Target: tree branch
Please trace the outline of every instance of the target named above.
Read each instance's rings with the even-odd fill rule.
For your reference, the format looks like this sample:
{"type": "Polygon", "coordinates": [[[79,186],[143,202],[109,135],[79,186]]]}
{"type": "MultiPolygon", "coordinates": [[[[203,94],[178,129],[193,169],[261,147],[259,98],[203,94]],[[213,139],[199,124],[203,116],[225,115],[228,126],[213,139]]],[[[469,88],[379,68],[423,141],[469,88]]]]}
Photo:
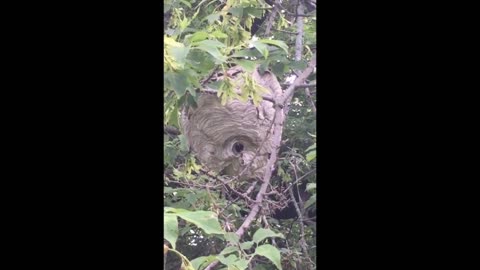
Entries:
{"type": "MultiPolygon", "coordinates": [[[[296,61],[300,61],[302,57],[303,43],[304,22],[305,21],[301,18],[297,18],[297,33],[295,48],[295,59],[296,61]]],[[[303,15],[304,13],[304,8],[302,0],[298,0],[297,15],[303,15]]]]}
{"type": "Polygon", "coordinates": [[[299,85],[306,80],[306,79],[313,71],[316,65],[316,53],[314,53],[310,61],[308,66],[295,80],[286,90],[284,94],[281,99],[279,99],[278,103],[284,106],[289,97],[292,96],[295,89],[297,85],[299,85]]]}
{"type": "Polygon", "coordinates": [[[258,193],[257,192],[256,201],[251,210],[249,214],[243,223],[240,227],[235,233],[241,238],[245,232],[249,227],[251,223],[255,218],[259,211],[263,200],[263,197],[269,185],[273,170],[274,170],[274,165],[277,159],[278,151],[280,146],[284,120],[285,120],[282,107],[275,103],[274,129],[273,134],[273,142],[272,146],[273,150],[267,163],[263,179],[263,182],[258,193]]]}
{"type": "Polygon", "coordinates": [[[300,236],[300,245],[306,259],[308,252],[306,245],[305,239],[305,235],[303,223],[303,216],[297,203],[294,196],[292,188],[291,190],[290,188],[289,193],[291,197],[300,222],[299,223],[301,235],[300,236]]]}
{"type": "Polygon", "coordinates": [[[278,12],[279,6],[279,4],[280,0],[275,0],[274,8],[273,9],[269,15],[268,19],[267,20],[266,30],[265,31],[264,36],[266,36],[266,37],[270,35],[271,29],[275,20],[275,18],[278,12]]]}
{"type": "MultiPolygon", "coordinates": [[[[300,85],[296,85],[295,88],[303,88],[316,87],[316,84],[298,84],[300,85]]],[[[290,84],[281,84],[282,87],[285,87],[287,88],[292,85],[290,84]]]]}
{"type": "MultiPolygon", "coordinates": [[[[304,29],[303,18],[298,18],[297,16],[297,36],[295,42],[295,59],[296,61],[300,61],[302,57],[303,45],[303,39],[304,29]]],[[[297,15],[303,15],[304,13],[304,8],[302,0],[298,0],[298,4],[297,9],[296,11],[297,15]]],[[[283,104],[288,104],[292,101],[293,95],[287,95],[285,100],[283,104]]],[[[287,115],[289,110],[288,107],[285,110],[285,115],[287,115]]],[[[297,73],[296,71],[293,72],[297,73]]],[[[298,74],[297,77],[298,79],[298,74]]]]}
{"type": "Polygon", "coordinates": [[[307,96],[311,104],[313,112],[316,114],[316,108],[315,104],[311,95],[308,87],[305,88],[305,93],[307,96]]]}

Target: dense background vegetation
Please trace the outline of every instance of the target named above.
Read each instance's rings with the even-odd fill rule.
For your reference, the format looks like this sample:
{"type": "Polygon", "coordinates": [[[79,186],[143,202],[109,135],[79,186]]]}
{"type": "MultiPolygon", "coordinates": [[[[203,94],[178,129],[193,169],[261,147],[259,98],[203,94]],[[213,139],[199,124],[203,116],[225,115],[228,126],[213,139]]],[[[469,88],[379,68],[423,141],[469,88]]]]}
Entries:
{"type": "MultiPolygon", "coordinates": [[[[165,101],[164,128],[164,204],[166,256],[165,269],[314,269],[316,265],[316,111],[316,85],[315,72],[306,72],[316,54],[316,4],[314,0],[268,1],[238,0],[164,0],[164,95],[165,101]],[[275,74],[285,90],[291,87],[294,91],[284,107],[287,116],[284,124],[278,156],[274,159],[276,168],[271,178],[259,211],[243,233],[238,231],[253,208],[261,181],[238,182],[205,170],[190,151],[180,128],[180,115],[182,106],[196,106],[195,101],[207,80],[214,72],[225,70],[238,64],[250,73],[256,66],[261,72],[268,70],[275,74]],[[306,80],[299,80],[304,73],[306,80]]],[[[209,86],[215,88],[224,101],[238,97],[227,82],[209,86]]],[[[260,96],[256,88],[250,88],[248,94],[254,100],[260,96]]]]}

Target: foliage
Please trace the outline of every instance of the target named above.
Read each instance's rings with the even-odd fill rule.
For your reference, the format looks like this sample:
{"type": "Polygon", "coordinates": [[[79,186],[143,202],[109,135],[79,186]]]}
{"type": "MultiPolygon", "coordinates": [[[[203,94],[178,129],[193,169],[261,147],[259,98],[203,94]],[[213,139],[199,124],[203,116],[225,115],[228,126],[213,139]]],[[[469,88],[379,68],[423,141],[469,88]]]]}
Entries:
{"type": "MultiPolygon", "coordinates": [[[[316,210],[316,118],[314,105],[317,87],[311,86],[306,92],[304,88],[297,89],[288,107],[289,112],[283,131],[282,145],[271,186],[276,188],[271,190],[266,205],[241,239],[235,234],[248,214],[259,187],[250,182],[242,182],[204,170],[189,150],[184,135],[164,134],[164,234],[167,258],[166,269],[203,269],[216,260],[220,261],[218,269],[314,269],[316,258],[315,222],[312,215],[316,210]],[[275,213],[288,206],[295,213],[289,190],[291,184],[305,223],[300,223],[297,217],[284,219],[276,218],[275,213]],[[302,241],[305,241],[306,249],[302,248],[302,241]]],[[[265,89],[252,80],[250,75],[256,67],[262,72],[268,70],[275,74],[282,84],[289,84],[294,75],[305,68],[316,47],[316,18],[313,10],[305,17],[295,17],[297,0],[283,1],[273,21],[271,34],[265,35],[269,15],[274,7],[264,1],[242,0],[164,0],[164,16],[168,19],[164,34],[164,125],[180,128],[181,111],[184,106],[195,106],[198,95],[207,79],[215,72],[224,72],[237,64],[247,71],[243,76],[240,95],[234,91],[235,82],[227,77],[222,81],[208,84],[209,88],[216,90],[223,104],[232,99],[251,100],[255,105],[260,102],[265,89]],[[298,32],[296,19],[303,20],[302,60],[295,60],[295,42],[298,37],[291,33],[298,32]],[[263,16],[268,16],[254,36],[250,33],[252,29],[263,16]]],[[[316,84],[315,76],[310,76],[307,84],[316,84]]]]}

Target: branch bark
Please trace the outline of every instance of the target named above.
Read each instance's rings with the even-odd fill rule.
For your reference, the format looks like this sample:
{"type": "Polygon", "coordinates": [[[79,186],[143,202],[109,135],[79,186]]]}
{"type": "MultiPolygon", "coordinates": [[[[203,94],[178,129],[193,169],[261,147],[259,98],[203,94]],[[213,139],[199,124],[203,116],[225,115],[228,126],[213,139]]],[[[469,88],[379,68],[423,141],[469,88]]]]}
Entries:
{"type": "MultiPolygon", "coordinates": [[[[297,33],[295,49],[295,59],[296,61],[300,61],[302,57],[303,42],[304,22],[303,18],[297,18],[297,33]]],[[[298,0],[297,15],[304,15],[304,8],[302,0],[298,0]]]]}
{"type": "MultiPolygon", "coordinates": [[[[300,84],[295,87],[296,88],[303,88],[316,87],[316,84],[300,84]]],[[[282,87],[284,87],[288,88],[291,84],[281,84],[282,87]]]]}
{"type": "Polygon", "coordinates": [[[316,108],[315,104],[311,95],[308,87],[306,87],[305,90],[305,92],[311,104],[313,112],[316,114],[316,108]]]}
{"type": "Polygon", "coordinates": [[[300,240],[300,245],[306,259],[307,256],[308,258],[308,251],[306,246],[305,237],[303,218],[302,212],[299,207],[299,206],[296,201],[292,189],[290,189],[289,192],[299,219],[300,233],[301,231],[300,240]]]}
{"type": "MultiPolygon", "coordinates": [[[[303,45],[304,26],[303,21],[304,21],[302,17],[297,17],[297,34],[295,42],[295,59],[296,61],[300,61],[302,57],[303,45]]],[[[297,15],[303,15],[304,13],[304,9],[303,2],[302,0],[298,0],[298,4],[296,12],[297,15]]],[[[283,104],[286,102],[288,104],[290,103],[293,97],[293,95],[287,95],[286,99],[283,104]]],[[[287,115],[289,110],[288,107],[285,110],[285,115],[287,115]]],[[[293,72],[297,73],[296,71],[293,72]]]]}
{"type": "Polygon", "coordinates": [[[269,17],[267,20],[266,30],[265,31],[264,36],[268,37],[269,36],[277,14],[279,8],[279,4],[280,0],[275,0],[274,8],[273,9],[269,15],[269,17]]]}
{"type": "Polygon", "coordinates": [[[316,53],[314,53],[307,67],[295,80],[286,90],[282,97],[278,102],[282,105],[284,106],[287,100],[291,100],[291,96],[293,96],[293,93],[295,89],[299,85],[305,81],[308,76],[312,73],[316,66],[316,53]]]}

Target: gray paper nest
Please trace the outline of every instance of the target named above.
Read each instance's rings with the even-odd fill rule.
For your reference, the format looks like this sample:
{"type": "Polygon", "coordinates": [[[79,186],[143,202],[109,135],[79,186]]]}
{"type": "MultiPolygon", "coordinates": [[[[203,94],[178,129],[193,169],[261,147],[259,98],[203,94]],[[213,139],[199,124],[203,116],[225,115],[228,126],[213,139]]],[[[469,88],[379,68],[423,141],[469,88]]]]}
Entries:
{"type": "MultiPolygon", "coordinates": [[[[273,120],[275,111],[273,103],[264,99],[257,108],[251,101],[245,102],[233,99],[222,106],[219,98],[215,94],[203,93],[198,97],[196,109],[190,107],[183,110],[182,117],[182,124],[183,132],[186,137],[191,149],[195,152],[202,165],[208,169],[225,175],[236,176],[241,175],[241,179],[262,178],[265,171],[266,164],[272,149],[273,120]]],[[[272,92],[263,96],[272,99],[282,94],[282,89],[276,77],[268,71],[260,75],[256,68],[252,74],[253,79],[262,86],[268,89],[272,92]]],[[[241,73],[246,71],[237,65],[226,72],[234,77],[236,93],[241,94],[238,86],[242,84],[241,73]]],[[[224,76],[217,76],[217,80],[222,80],[224,76]]]]}

